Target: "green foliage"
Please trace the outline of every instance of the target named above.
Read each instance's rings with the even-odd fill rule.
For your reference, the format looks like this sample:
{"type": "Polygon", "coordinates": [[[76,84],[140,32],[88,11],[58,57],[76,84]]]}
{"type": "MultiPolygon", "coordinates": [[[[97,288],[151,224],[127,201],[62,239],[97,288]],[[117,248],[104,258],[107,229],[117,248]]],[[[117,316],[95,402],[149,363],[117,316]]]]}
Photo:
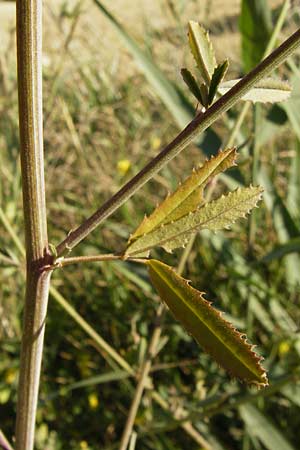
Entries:
{"type": "MultiPolygon", "coordinates": [[[[194,58],[202,80],[199,85],[194,77],[189,70],[185,68],[181,70],[182,76],[189,89],[205,109],[211,105],[218,93],[222,95],[228,92],[240,79],[222,82],[225,76],[229,66],[228,59],[218,65],[216,61],[214,50],[207,31],[199,24],[195,22],[189,22],[189,33],[188,33],[190,49],[194,58]]],[[[261,81],[252,89],[240,99],[247,101],[258,102],[264,103],[268,102],[272,103],[287,100],[291,91],[289,84],[282,81],[268,78],[261,81]]],[[[255,65],[261,60],[262,54],[255,55],[258,59],[254,65],[255,65]]],[[[257,48],[252,42],[251,44],[256,52],[257,48]]]]}
{"type": "Polygon", "coordinates": [[[214,50],[207,31],[199,23],[192,21],[189,22],[188,34],[189,46],[201,76],[206,86],[210,85],[215,68],[217,64],[216,61],[214,50]]]}
{"type": "Polygon", "coordinates": [[[215,67],[209,87],[208,98],[208,105],[212,104],[214,99],[216,95],[220,84],[224,78],[228,69],[229,65],[228,59],[224,61],[224,62],[215,67]]]}
{"type": "Polygon", "coordinates": [[[216,309],[212,308],[211,303],[203,298],[203,294],[190,286],[188,281],[180,277],[168,266],[156,260],[149,260],[147,263],[149,270],[151,280],[163,301],[167,304],[175,318],[181,322],[187,330],[208,353],[210,353],[217,362],[234,376],[248,383],[263,387],[268,384],[266,373],[260,364],[261,358],[253,352],[253,347],[244,339],[242,334],[236,331],[230,323],[222,318],[222,315],[216,309]]]}
{"type": "Polygon", "coordinates": [[[157,227],[179,219],[185,215],[197,209],[200,205],[204,203],[203,190],[212,177],[215,176],[235,164],[236,156],[236,148],[230,148],[213,157],[198,168],[193,170],[192,174],[178,188],[173,194],[168,196],[155,210],[150,217],[145,217],[143,221],[131,237],[129,243],[157,228],[157,227]]]}
{"type": "Polygon", "coordinates": [[[249,211],[254,207],[261,198],[262,191],[262,187],[251,187],[247,188],[241,188],[216,200],[206,204],[195,211],[191,211],[179,219],[170,222],[165,225],[163,224],[158,228],[151,232],[142,236],[127,248],[126,255],[129,256],[143,254],[155,246],[160,246],[170,252],[174,249],[186,245],[192,234],[200,230],[206,229],[214,231],[227,228],[239,218],[244,218],[249,211]]]}
{"type": "Polygon", "coordinates": [[[268,0],[242,0],[241,14],[240,17],[240,28],[242,40],[242,58],[244,71],[247,72],[260,62],[268,43],[271,34],[272,26],[271,12],[268,4],[268,0]]]}

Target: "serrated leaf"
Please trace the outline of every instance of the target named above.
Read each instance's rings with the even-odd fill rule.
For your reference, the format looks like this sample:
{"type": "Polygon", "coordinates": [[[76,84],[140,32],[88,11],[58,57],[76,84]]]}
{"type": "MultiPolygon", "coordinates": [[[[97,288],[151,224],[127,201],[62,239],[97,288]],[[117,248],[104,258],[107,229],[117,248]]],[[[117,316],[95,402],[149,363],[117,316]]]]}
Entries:
{"type": "Polygon", "coordinates": [[[188,34],[189,44],[191,51],[201,75],[205,83],[209,86],[216,64],[217,65],[215,56],[214,52],[209,36],[208,32],[198,23],[190,20],[188,27],[188,34]]]}
{"type": "Polygon", "coordinates": [[[194,171],[174,193],[166,198],[154,211],[150,216],[145,218],[131,237],[130,242],[137,239],[138,237],[148,233],[163,224],[176,220],[190,212],[195,210],[203,201],[203,189],[210,179],[235,164],[236,152],[236,148],[230,148],[220,152],[194,171]]]}
{"type": "Polygon", "coordinates": [[[188,87],[191,92],[202,105],[203,105],[203,102],[200,89],[197,82],[192,74],[188,69],[184,68],[181,69],[181,74],[184,81],[188,87]]]}
{"type": "MultiPolygon", "coordinates": [[[[241,100],[247,101],[267,103],[281,102],[282,101],[287,100],[290,95],[291,91],[291,87],[287,82],[270,78],[267,78],[260,81],[257,85],[241,98],[241,100]]],[[[240,79],[235,79],[220,84],[218,90],[222,95],[229,91],[240,79]]]]}
{"type": "Polygon", "coordinates": [[[229,64],[228,60],[225,60],[225,61],[217,66],[214,71],[212,77],[211,82],[209,87],[208,100],[208,106],[212,103],[217,92],[218,88],[220,84],[223,80],[225,76],[228,69],[229,64]]]}
{"type": "Polygon", "coordinates": [[[223,228],[227,228],[239,218],[244,218],[257,203],[261,199],[261,195],[264,190],[260,187],[251,187],[241,188],[206,204],[195,211],[188,214],[177,220],[159,227],[147,234],[142,236],[132,243],[127,249],[126,254],[131,256],[145,252],[156,246],[163,247],[166,251],[170,252],[174,249],[184,245],[187,239],[194,233],[203,229],[207,229],[215,231],[223,228]]]}
{"type": "Polygon", "coordinates": [[[188,281],[176,274],[174,270],[170,267],[157,260],[149,260],[147,263],[151,280],[161,298],[167,305],[174,316],[196,340],[202,348],[212,356],[217,362],[221,366],[234,376],[250,384],[254,384],[260,387],[266,386],[268,383],[266,373],[260,363],[262,358],[253,351],[253,346],[248,343],[242,334],[235,330],[233,326],[223,318],[220,312],[211,306],[211,303],[203,298],[203,294],[189,285],[188,281]]]}

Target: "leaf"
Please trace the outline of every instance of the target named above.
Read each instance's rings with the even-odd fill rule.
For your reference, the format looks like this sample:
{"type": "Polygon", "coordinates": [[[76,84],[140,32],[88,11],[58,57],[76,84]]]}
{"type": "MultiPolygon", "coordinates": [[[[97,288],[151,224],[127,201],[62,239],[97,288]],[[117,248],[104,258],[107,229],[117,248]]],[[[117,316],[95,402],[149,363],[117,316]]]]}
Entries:
{"type": "Polygon", "coordinates": [[[218,88],[220,84],[224,78],[228,69],[229,64],[228,60],[225,60],[225,61],[217,66],[214,71],[212,77],[211,82],[209,87],[208,100],[208,106],[212,103],[217,92],[218,88]]]}
{"type": "Polygon", "coordinates": [[[270,420],[251,404],[244,404],[239,407],[239,411],[243,420],[246,424],[248,433],[253,437],[257,437],[263,444],[266,449],[271,450],[294,450],[294,449],[280,430],[279,424],[273,425],[270,420]]]}
{"type": "MultiPolygon", "coordinates": [[[[278,240],[280,244],[284,244],[293,238],[299,237],[299,228],[297,222],[295,222],[289,211],[281,198],[278,194],[270,177],[264,166],[261,166],[258,175],[258,180],[264,188],[264,198],[265,204],[272,217],[274,228],[277,234],[278,240]]],[[[284,261],[286,278],[287,284],[295,286],[299,283],[300,263],[300,259],[297,253],[286,254],[284,261]]]]}
{"type": "Polygon", "coordinates": [[[209,86],[214,70],[217,65],[214,52],[209,36],[208,32],[198,23],[190,20],[188,27],[188,35],[189,43],[191,51],[201,75],[206,85],[209,86]]]}
{"type": "MultiPolygon", "coordinates": [[[[291,91],[291,87],[287,82],[270,78],[267,78],[262,80],[253,88],[246,94],[240,99],[246,101],[267,103],[268,102],[272,103],[287,100],[290,95],[291,91]]],[[[229,91],[240,79],[233,80],[227,81],[219,85],[219,91],[222,95],[229,91]]]]}
{"type": "Polygon", "coordinates": [[[236,148],[230,148],[219,152],[217,155],[212,157],[201,166],[193,171],[191,175],[178,188],[173,194],[168,196],[154,211],[150,216],[145,218],[131,237],[130,242],[137,239],[138,237],[148,233],[161,225],[178,219],[196,209],[200,204],[204,202],[203,195],[203,190],[205,186],[209,181],[211,177],[215,176],[230,167],[235,165],[236,155],[236,148]]]}
{"type": "Polygon", "coordinates": [[[242,334],[235,330],[233,326],[223,318],[220,312],[211,306],[211,303],[203,298],[203,293],[190,286],[188,281],[177,275],[173,269],[159,261],[151,259],[147,263],[151,280],[163,301],[165,302],[176,319],[179,320],[189,333],[194,337],[201,347],[206,351],[224,368],[234,376],[250,384],[254,384],[260,387],[266,386],[268,383],[265,371],[260,364],[262,358],[253,352],[253,346],[248,343],[242,334]]]}
{"type": "Polygon", "coordinates": [[[181,69],[181,74],[184,81],[188,87],[189,89],[199,102],[203,105],[203,102],[201,92],[197,82],[192,74],[188,69],[184,68],[181,69]]]}
{"type": "Polygon", "coordinates": [[[161,226],[155,229],[151,232],[142,236],[131,244],[126,251],[126,255],[131,255],[143,253],[156,246],[160,246],[169,252],[176,248],[184,246],[191,234],[203,229],[216,230],[229,227],[233,223],[239,218],[244,218],[249,211],[254,207],[261,198],[262,187],[251,187],[244,188],[239,188],[235,191],[223,196],[216,200],[206,204],[195,211],[190,213],[175,221],[161,226]]]}
{"type": "Polygon", "coordinates": [[[283,244],[277,246],[273,248],[273,250],[268,253],[264,256],[262,258],[259,262],[266,263],[267,263],[273,260],[279,259],[291,253],[300,253],[300,237],[298,237],[290,240],[283,244]]]}
{"type": "Polygon", "coordinates": [[[239,24],[242,37],[242,53],[243,67],[245,72],[248,72],[260,62],[263,56],[270,37],[272,28],[271,12],[267,0],[242,0],[241,14],[239,24]]]}
{"type": "Polygon", "coordinates": [[[299,79],[298,77],[294,75],[291,79],[291,83],[293,90],[292,89],[292,94],[287,103],[284,104],[283,107],[287,114],[298,140],[300,140],[300,113],[299,109],[300,109],[299,86],[299,79]]]}

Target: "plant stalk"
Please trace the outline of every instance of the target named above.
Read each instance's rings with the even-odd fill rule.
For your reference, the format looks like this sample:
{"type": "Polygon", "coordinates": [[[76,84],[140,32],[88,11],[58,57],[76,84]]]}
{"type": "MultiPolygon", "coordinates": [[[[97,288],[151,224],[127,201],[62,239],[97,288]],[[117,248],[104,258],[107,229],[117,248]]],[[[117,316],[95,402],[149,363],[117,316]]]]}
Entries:
{"type": "Polygon", "coordinates": [[[58,257],[63,255],[65,251],[70,251],[108,217],[112,214],[139,189],[159,171],[166,164],[176,156],[201,133],[216,121],[221,115],[227,111],[260,80],[274,70],[296,50],[300,43],[300,29],[299,29],[280,46],[276,49],[257,66],[245,76],[225,94],[221,97],[209,108],[204,113],[200,112],[175,138],[171,143],[170,143],[135,176],[114,195],[107,201],[91,216],[87,219],[76,229],[68,234],[68,236],[58,245],[57,250],[58,257]]]}
{"type": "Polygon", "coordinates": [[[22,182],[26,257],[26,289],[22,339],[16,427],[16,450],[32,450],[34,445],[34,433],[42,355],[45,323],[49,289],[50,272],[43,272],[43,267],[53,261],[48,251],[48,246],[44,176],[42,110],[42,0],[17,0],[16,6],[17,16],[17,47],[20,143],[22,182]]]}

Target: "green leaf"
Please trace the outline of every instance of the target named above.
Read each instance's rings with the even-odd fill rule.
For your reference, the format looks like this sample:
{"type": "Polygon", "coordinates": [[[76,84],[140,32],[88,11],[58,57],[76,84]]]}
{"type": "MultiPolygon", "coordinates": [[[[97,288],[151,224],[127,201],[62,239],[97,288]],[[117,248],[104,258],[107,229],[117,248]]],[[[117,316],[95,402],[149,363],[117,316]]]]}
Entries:
{"type": "MultiPolygon", "coordinates": [[[[277,234],[280,244],[284,244],[293,238],[299,237],[299,228],[297,222],[295,222],[289,211],[281,198],[278,194],[270,177],[264,166],[261,166],[258,175],[258,180],[264,188],[264,200],[267,208],[272,216],[274,228],[277,234]]],[[[300,262],[299,254],[294,253],[286,255],[283,262],[285,266],[286,279],[288,284],[295,286],[299,284],[300,262]]]]}
{"type": "Polygon", "coordinates": [[[290,80],[292,87],[292,94],[288,101],[283,105],[283,109],[285,110],[288,117],[290,121],[294,131],[299,141],[300,141],[300,109],[299,86],[299,75],[293,75],[290,80]]]}
{"type": "Polygon", "coordinates": [[[188,281],[177,275],[173,269],[159,261],[151,259],[147,263],[151,280],[163,301],[165,302],[176,319],[179,320],[186,329],[196,340],[203,349],[207,352],[224,368],[234,376],[250,384],[254,384],[260,387],[266,386],[268,383],[265,370],[260,364],[262,358],[253,352],[253,347],[246,340],[242,334],[235,330],[233,326],[223,318],[220,312],[212,307],[210,302],[203,298],[203,293],[190,286],[188,281]]]}
{"type": "Polygon", "coordinates": [[[249,71],[260,62],[262,58],[270,37],[272,29],[271,11],[270,11],[267,0],[242,0],[241,14],[239,24],[242,37],[242,56],[244,71],[247,72],[249,71]]]}
{"type": "MultiPolygon", "coordinates": [[[[248,101],[265,103],[270,102],[268,103],[280,102],[288,99],[290,95],[291,91],[291,87],[287,82],[270,78],[267,78],[262,80],[252,89],[245,95],[240,100],[248,101]]],[[[240,79],[233,80],[227,81],[219,85],[219,91],[222,95],[229,91],[234,85],[240,81],[240,79]]]]}
{"type": "Polygon", "coordinates": [[[283,244],[277,246],[271,251],[261,258],[260,262],[267,263],[273,260],[279,259],[291,253],[299,253],[300,251],[300,237],[298,237],[290,240],[283,244]]]}
{"type": "Polygon", "coordinates": [[[252,405],[246,404],[239,407],[239,412],[247,427],[247,430],[250,436],[258,438],[268,450],[294,450],[294,449],[281,432],[278,424],[273,425],[270,420],[257,409],[252,405]]]}
{"type": "Polygon", "coordinates": [[[168,196],[154,211],[150,216],[145,218],[129,240],[131,242],[139,237],[152,231],[159,226],[178,219],[196,209],[200,204],[204,202],[203,195],[203,189],[212,177],[235,165],[236,155],[236,148],[230,148],[219,152],[217,155],[212,157],[201,166],[193,171],[191,175],[178,188],[173,194],[168,196]]]}
{"type": "Polygon", "coordinates": [[[188,69],[184,68],[181,69],[181,74],[184,81],[188,87],[191,92],[202,105],[203,105],[203,102],[201,92],[197,82],[192,74],[188,69]]]}
{"type": "Polygon", "coordinates": [[[247,213],[254,207],[261,198],[262,187],[251,187],[244,188],[239,188],[235,191],[223,196],[216,200],[206,204],[195,211],[190,213],[175,221],[161,226],[155,229],[151,232],[140,237],[129,246],[125,255],[134,255],[143,253],[156,246],[160,246],[169,252],[176,248],[184,246],[188,241],[191,235],[199,230],[206,229],[215,231],[223,228],[227,228],[239,218],[245,218],[247,213]]]}
{"type": "Polygon", "coordinates": [[[189,43],[191,51],[201,75],[206,85],[209,87],[213,73],[216,66],[217,65],[214,52],[209,36],[208,32],[198,23],[190,20],[188,28],[188,35],[189,43]]]}
{"type": "Polygon", "coordinates": [[[228,60],[225,60],[225,61],[217,66],[214,71],[212,77],[211,82],[209,87],[208,100],[208,105],[212,104],[217,91],[220,84],[223,80],[225,76],[229,66],[229,64],[228,60]]]}

